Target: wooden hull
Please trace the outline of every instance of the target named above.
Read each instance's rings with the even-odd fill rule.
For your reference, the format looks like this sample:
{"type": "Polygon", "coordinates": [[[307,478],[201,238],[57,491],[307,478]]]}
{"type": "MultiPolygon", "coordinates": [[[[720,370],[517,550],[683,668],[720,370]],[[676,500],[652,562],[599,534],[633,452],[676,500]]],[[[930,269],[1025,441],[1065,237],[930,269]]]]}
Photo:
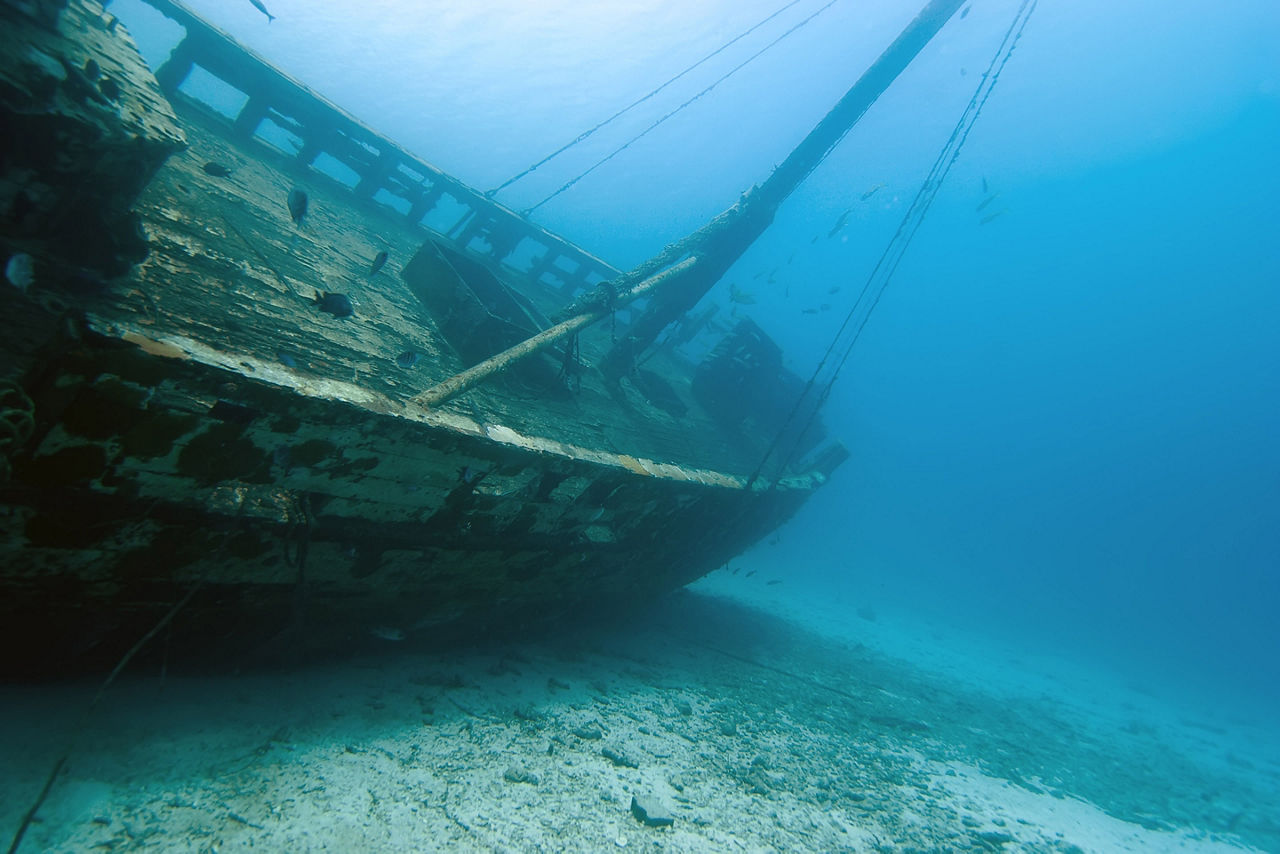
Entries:
{"type": "MultiPolygon", "coordinates": [[[[175,665],[246,666],[306,652],[527,632],[609,613],[678,587],[718,567],[787,520],[843,457],[829,454],[823,470],[758,480],[750,476],[773,435],[768,419],[706,411],[693,394],[692,367],[660,351],[635,378],[611,383],[589,369],[609,348],[616,330],[584,331],[574,352],[536,358],[520,372],[437,410],[414,405],[412,396],[534,325],[610,272],[606,264],[418,164],[420,207],[448,193],[474,206],[450,236],[375,200],[375,189],[346,186],[314,170],[318,148],[300,161],[267,144],[241,116],[232,122],[175,93],[183,75],[171,71],[169,101],[124,34],[86,2],[71,2],[59,26],[14,19],[9,30],[72,67],[94,57],[126,90],[105,106],[57,82],[50,102],[25,106],[11,95],[50,69],[15,63],[3,67],[5,110],[33,127],[71,126],[100,146],[55,170],[34,150],[9,150],[4,181],[30,188],[36,175],[50,204],[5,231],[6,249],[35,254],[42,277],[28,294],[6,287],[0,297],[0,418],[11,427],[0,443],[0,640],[10,652],[0,669],[8,675],[38,676],[112,665],[192,590],[196,591],[147,651],[175,665]],[[75,203],[105,224],[135,217],[145,230],[145,261],[108,244],[81,255],[62,200],[84,181],[114,188],[75,203]],[[308,298],[340,285],[357,300],[354,318],[321,314],[308,298]],[[283,197],[304,180],[313,202],[305,229],[289,223],[283,197]],[[102,169],[103,150],[134,158],[128,181],[102,169]],[[394,259],[381,274],[367,271],[379,246],[394,259]],[[396,366],[395,354],[412,349],[422,360],[412,369],[396,366]],[[517,247],[533,241],[544,251],[519,262],[517,247]],[[562,380],[571,366],[581,373],[570,391],[562,380]],[[211,174],[208,163],[229,165],[231,176],[211,174]]],[[[371,133],[342,116],[318,137],[369,150],[371,133]]],[[[321,117],[317,99],[277,74],[271,91],[321,117]]],[[[379,141],[383,154],[371,174],[388,181],[388,158],[403,152],[379,141]]],[[[223,40],[216,55],[232,77],[237,54],[223,40]]]]}
{"type": "Polygon", "coordinates": [[[645,600],[710,572],[774,528],[798,508],[818,479],[801,479],[772,490],[746,490],[738,479],[538,440],[450,414],[409,419],[366,400],[363,405],[313,396],[186,358],[174,358],[150,341],[139,347],[92,335],[48,369],[32,398],[48,429],[33,453],[19,460],[2,493],[0,639],[23,656],[6,656],[6,667],[36,675],[77,665],[108,666],[194,585],[201,586],[164,641],[175,661],[247,660],[301,648],[339,650],[389,638],[427,641],[456,636],[530,631],[645,600]]]}

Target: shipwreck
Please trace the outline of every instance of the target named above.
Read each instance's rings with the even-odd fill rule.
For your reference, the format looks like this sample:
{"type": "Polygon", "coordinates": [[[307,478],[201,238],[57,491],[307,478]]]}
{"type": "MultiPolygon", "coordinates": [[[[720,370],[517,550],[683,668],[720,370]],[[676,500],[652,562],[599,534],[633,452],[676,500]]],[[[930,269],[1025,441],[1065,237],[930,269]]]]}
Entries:
{"type": "Polygon", "coordinates": [[[782,525],[850,454],[824,434],[819,414],[765,332],[747,320],[714,331],[697,303],[770,223],[777,207],[960,7],[960,0],[931,1],[780,167],[703,228],[633,270],[621,271],[398,146],[249,51],[175,0],[145,0],[186,32],[162,67],[148,68],[126,28],[95,0],[1,4],[0,105],[6,126],[0,181],[5,258],[23,257],[33,273],[30,286],[0,288],[0,621],[7,676],[108,668],[145,639],[171,662],[228,665],[403,639],[429,641],[533,630],[623,608],[681,586],[718,567],[782,525]],[[719,335],[696,362],[677,346],[691,335],[719,335]],[[226,96],[211,104],[191,82],[213,80],[226,96]],[[354,314],[316,300],[328,292],[348,296],[354,314]],[[306,193],[303,215],[284,204],[295,190],[306,193]]]}

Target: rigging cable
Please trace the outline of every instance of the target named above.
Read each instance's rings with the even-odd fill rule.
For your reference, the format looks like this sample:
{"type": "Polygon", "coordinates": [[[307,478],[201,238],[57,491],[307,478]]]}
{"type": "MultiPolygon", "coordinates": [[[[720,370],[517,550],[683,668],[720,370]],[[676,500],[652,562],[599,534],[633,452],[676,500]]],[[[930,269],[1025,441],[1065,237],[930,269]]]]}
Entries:
{"type": "Polygon", "coordinates": [[[781,443],[784,434],[795,419],[846,331],[857,317],[861,316],[830,377],[823,385],[818,398],[777,470],[779,478],[798,452],[804,437],[813,425],[867,323],[951,168],[958,158],[962,148],[1022,35],[1039,0],[1023,0],[978,86],[891,239],[867,279],[854,303],[810,377],[791,411],[747,483],[748,489],[760,477],[766,464],[781,443]],[[860,310],[869,294],[871,299],[864,312],[860,310]]]}
{"type": "Polygon", "coordinates": [[[638,134],[542,199],[531,207],[520,212],[526,217],[535,210],[553,199],[573,186],[588,175],[618,155],[669,119],[707,94],[723,82],[827,10],[840,0],[830,0],[826,4],[790,28],[696,94],[652,123],[638,134]]]}
{"type": "Polygon", "coordinates": [[[669,86],[792,7],[798,4],[802,0],[792,0],[718,48],[676,74],[651,91],[579,135],[572,140],[512,177],[485,193],[485,197],[491,198],[506,187],[523,178],[575,145],[582,142],[599,130],[646,101],[655,96],[669,86]]]}

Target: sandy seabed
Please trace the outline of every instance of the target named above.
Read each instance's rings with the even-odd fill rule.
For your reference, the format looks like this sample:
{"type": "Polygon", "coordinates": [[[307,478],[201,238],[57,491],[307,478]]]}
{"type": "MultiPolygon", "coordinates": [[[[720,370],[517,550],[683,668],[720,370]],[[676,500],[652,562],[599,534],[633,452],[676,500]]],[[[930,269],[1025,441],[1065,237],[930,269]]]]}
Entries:
{"type": "MultiPolygon", "coordinates": [[[[1280,760],[1239,754],[1240,741],[1208,724],[1172,735],[1163,722],[1141,716],[1091,717],[1046,696],[1019,697],[985,688],[978,679],[949,678],[850,639],[830,636],[724,597],[681,592],[633,623],[555,639],[441,653],[417,652],[409,639],[344,661],[280,672],[194,678],[138,674],[119,680],[76,738],[75,750],[22,844],[21,852],[164,851],[718,851],[991,851],[1062,852],[1279,850],[1280,760]],[[649,804],[649,822],[668,817],[671,823],[652,827],[633,811],[633,798],[649,804]]],[[[12,834],[84,712],[96,683],[0,688],[0,829],[12,834]]]]}

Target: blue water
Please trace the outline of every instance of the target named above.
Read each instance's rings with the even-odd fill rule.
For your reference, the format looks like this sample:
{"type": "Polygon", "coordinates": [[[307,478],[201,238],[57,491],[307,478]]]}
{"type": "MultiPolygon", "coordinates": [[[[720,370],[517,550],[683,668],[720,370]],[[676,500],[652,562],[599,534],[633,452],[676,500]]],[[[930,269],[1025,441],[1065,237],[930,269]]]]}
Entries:
{"type": "MultiPolygon", "coordinates": [[[[816,600],[838,594],[883,609],[944,621],[1016,649],[1040,648],[1194,702],[1264,715],[1280,706],[1280,168],[1274,156],[1280,137],[1280,7],[1271,0],[1043,2],[834,389],[826,419],[854,455],[778,540],[745,557],[816,600]]],[[[484,190],[497,185],[777,9],[779,0],[626,3],[271,0],[272,24],[244,0],[189,0],[190,5],[306,84],[443,169],[484,190]]],[[[777,164],[916,11],[918,3],[844,0],[533,215],[536,220],[622,268],[638,263],[726,207],[777,164]]],[[[726,308],[728,280],[757,298],[736,310],[757,320],[784,345],[792,369],[807,376],[871,270],[980,78],[1018,4],[991,0],[951,24],[779,212],[777,222],[714,292],[726,308]],[[845,210],[846,227],[827,238],[845,210]]],[[[808,0],[498,197],[516,210],[532,205],[823,4],[808,0]]],[[[113,3],[155,61],[165,52],[166,29],[133,0],[113,3]]]]}

